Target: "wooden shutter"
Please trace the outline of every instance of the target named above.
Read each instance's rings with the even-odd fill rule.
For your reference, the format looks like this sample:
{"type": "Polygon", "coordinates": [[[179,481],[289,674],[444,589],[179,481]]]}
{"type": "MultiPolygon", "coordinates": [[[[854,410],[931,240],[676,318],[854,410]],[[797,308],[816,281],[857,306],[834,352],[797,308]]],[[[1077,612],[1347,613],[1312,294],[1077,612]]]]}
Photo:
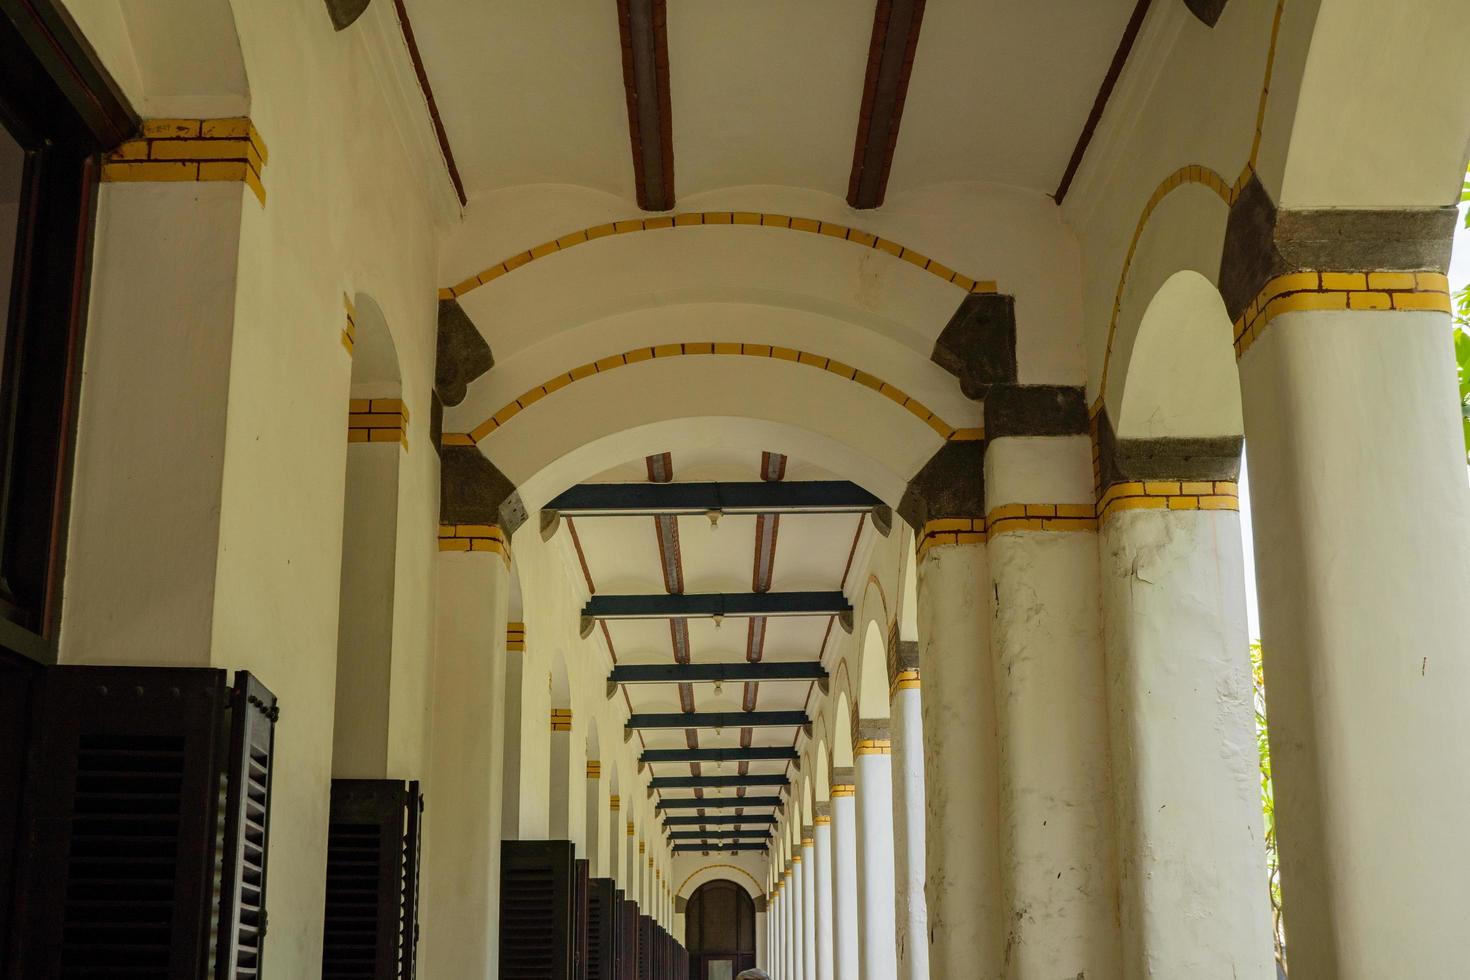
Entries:
{"type": "Polygon", "coordinates": [[[500,910],[500,975],[503,980],[573,980],[574,950],[573,891],[573,845],[567,841],[503,841],[500,910]]]}
{"type": "Polygon", "coordinates": [[[655,980],[652,971],[651,944],[651,920],[647,915],[639,914],[637,918],[636,967],[636,980],[655,980]]]}
{"type": "Polygon", "coordinates": [[[25,839],[21,848],[13,937],[4,975],[19,977],[137,977],[196,980],[209,972],[220,781],[229,697],[223,671],[208,669],[67,666],[51,668],[38,682],[22,812],[25,839]]]}
{"type": "Polygon", "coordinates": [[[399,977],[403,980],[414,980],[416,973],[416,954],[419,937],[419,880],[424,803],[419,781],[411,781],[407,788],[407,808],[403,846],[399,932],[399,977]]]}
{"type": "Polygon", "coordinates": [[[635,901],[625,899],[623,904],[621,966],[621,980],[638,980],[638,918],[637,905],[635,901]]]}
{"type": "Polygon", "coordinates": [[[266,858],[269,829],[269,809],[275,723],[279,714],[275,696],[247,671],[236,674],[230,705],[230,733],[225,764],[226,785],[219,921],[216,949],[216,980],[252,980],[261,976],[263,947],[266,930],[266,858]]]}
{"type": "Polygon", "coordinates": [[[588,971],[589,939],[588,935],[589,921],[589,862],[584,859],[575,859],[573,866],[573,974],[574,980],[588,980],[588,971]]]}
{"type": "Polygon", "coordinates": [[[587,974],[588,980],[616,980],[615,967],[616,937],[618,930],[618,918],[614,904],[618,893],[611,878],[595,878],[590,880],[588,891],[588,939],[587,974]]]}
{"type": "Polygon", "coordinates": [[[328,836],[322,970],[323,980],[383,980],[400,976],[403,927],[403,891],[409,811],[409,789],[401,780],[332,780],[328,836]]]}

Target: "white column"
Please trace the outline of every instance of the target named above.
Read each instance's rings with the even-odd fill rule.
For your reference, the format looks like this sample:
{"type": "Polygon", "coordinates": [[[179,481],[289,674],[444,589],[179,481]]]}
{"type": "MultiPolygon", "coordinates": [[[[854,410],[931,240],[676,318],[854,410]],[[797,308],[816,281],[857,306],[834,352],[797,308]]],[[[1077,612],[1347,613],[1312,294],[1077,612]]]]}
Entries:
{"type": "Polygon", "coordinates": [[[812,886],[814,893],[814,945],[816,956],[816,980],[834,980],[832,864],[832,830],[831,803],[818,801],[816,805],[816,813],[813,830],[813,875],[812,886]]]}
{"type": "Polygon", "coordinates": [[[1010,970],[1018,980],[1086,975],[1090,980],[1110,980],[1120,976],[1113,796],[1110,775],[1106,675],[1101,632],[1098,559],[1091,441],[1084,435],[1061,437],[1012,437],[993,439],[986,453],[988,553],[995,607],[992,631],[1001,768],[1002,860],[1010,970]]]}
{"type": "Polygon", "coordinates": [[[420,962],[427,976],[494,977],[498,960],[501,809],[496,804],[501,783],[502,715],[509,568],[495,552],[440,552],[437,573],[437,626],[432,685],[433,692],[428,771],[424,791],[433,804],[426,807],[423,832],[423,905],[420,962]]]}
{"type": "MultiPolygon", "coordinates": [[[[1470,905],[1470,851],[1464,839],[1464,816],[1470,809],[1470,714],[1464,709],[1470,678],[1464,609],[1470,590],[1470,510],[1448,315],[1403,310],[1409,302],[1449,306],[1443,294],[1394,294],[1395,312],[1297,312],[1277,316],[1240,359],[1282,874],[1292,980],[1454,976],[1464,974],[1464,912],[1470,905]]],[[[1400,274],[1368,284],[1405,285],[1400,274]]]]}
{"type": "Polygon", "coordinates": [[[791,980],[799,980],[800,946],[799,926],[800,922],[799,866],[794,855],[788,862],[783,876],[784,883],[786,944],[784,975],[791,980]]]}
{"type": "Polygon", "coordinates": [[[994,675],[989,648],[991,596],[986,548],[978,535],[969,541],[924,547],[918,558],[916,595],[919,630],[919,658],[924,687],[921,707],[924,742],[926,829],[926,909],[932,942],[929,947],[930,969],[936,980],[971,977],[993,980],[1002,976],[1004,960],[1004,919],[999,872],[999,788],[994,675]]]}
{"type": "Polygon", "coordinates": [[[832,883],[833,905],[834,963],[836,977],[840,980],[859,977],[858,853],[854,774],[852,768],[833,768],[830,788],[832,815],[832,883]]]}
{"type": "Polygon", "coordinates": [[[854,750],[857,822],[860,976],[863,980],[891,980],[898,976],[895,945],[896,923],[892,809],[891,744],[885,722],[875,722],[864,719],[860,723],[860,743],[854,750]]]}
{"type": "Polygon", "coordinates": [[[903,642],[900,646],[900,671],[891,696],[891,721],[893,737],[893,778],[897,931],[896,942],[898,977],[902,980],[929,980],[928,931],[926,903],[924,891],[926,852],[923,733],[921,713],[920,677],[917,665],[917,644],[903,642]]]}
{"type": "Polygon", "coordinates": [[[785,905],[781,879],[778,873],[773,895],[772,920],[773,933],[772,952],[772,960],[768,970],[778,980],[783,980],[785,957],[785,905]]]}
{"type": "Polygon", "coordinates": [[[817,973],[816,960],[815,894],[814,827],[809,825],[803,828],[802,851],[802,946],[803,960],[802,975],[805,980],[816,980],[817,973]]]}
{"type": "Polygon", "coordinates": [[[1239,516],[1235,510],[1134,509],[1108,514],[1101,527],[1106,656],[1109,669],[1120,855],[1120,893],[1124,976],[1192,977],[1208,980],[1271,980],[1275,975],[1269,908],[1263,894],[1266,870],[1244,592],[1244,575],[1239,516]]]}

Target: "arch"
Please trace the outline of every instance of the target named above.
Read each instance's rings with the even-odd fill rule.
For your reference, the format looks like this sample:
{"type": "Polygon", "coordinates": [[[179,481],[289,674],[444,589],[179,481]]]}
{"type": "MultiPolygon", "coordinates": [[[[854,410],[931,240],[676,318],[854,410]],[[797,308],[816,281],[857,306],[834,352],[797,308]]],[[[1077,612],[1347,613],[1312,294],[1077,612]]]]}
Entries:
{"type": "Polygon", "coordinates": [[[863,719],[885,719],[889,717],[889,683],[886,642],[878,620],[869,618],[865,629],[862,643],[858,697],[859,716],[863,719]]]}
{"type": "Polygon", "coordinates": [[[917,590],[917,550],[905,540],[902,550],[903,559],[898,618],[900,640],[914,642],[918,640],[917,590]]]}
{"type": "Polygon", "coordinates": [[[969,293],[996,293],[996,282],[969,278],[914,250],[887,239],[843,225],[817,219],[765,213],[733,211],[680,212],[671,216],[628,219],[605,223],[571,232],[514,254],[451,286],[440,290],[440,299],[455,299],[541,258],[604,238],[640,232],[700,226],[752,226],[826,236],[890,255],[907,262],[969,293]]]}
{"type": "Polygon", "coordinates": [[[852,708],[847,690],[843,690],[838,696],[834,716],[833,725],[831,765],[834,770],[840,768],[849,768],[853,767],[852,722],[852,708]]]}
{"type": "Polygon", "coordinates": [[[567,665],[562,654],[558,651],[551,659],[548,676],[548,686],[550,697],[550,737],[548,741],[548,836],[554,840],[568,840],[572,838],[573,816],[571,810],[573,798],[572,736],[573,722],[567,665]]]}
{"type": "Polygon", "coordinates": [[[830,801],[830,754],[828,746],[828,736],[824,733],[824,737],[816,742],[813,748],[811,762],[814,803],[825,803],[830,801]]]}
{"type": "Polygon", "coordinates": [[[1196,271],[1182,270],[1169,277],[1146,307],[1128,362],[1115,430],[1119,439],[1236,436],[1243,434],[1241,396],[1233,342],[1233,327],[1221,297],[1214,284],[1196,271]]]}
{"type": "Polygon", "coordinates": [[[391,747],[395,606],[398,559],[398,519],[402,453],[400,447],[406,422],[402,407],[397,354],[386,319],[377,303],[367,294],[357,294],[355,317],[361,324],[361,340],[352,363],[345,470],[339,588],[337,654],[332,741],[332,772],[336,778],[383,778],[388,774],[391,747]]]}
{"type": "Polygon", "coordinates": [[[740,883],[726,878],[719,878],[705,882],[691,895],[685,908],[685,943],[690,954],[691,966],[700,970],[706,957],[726,959],[734,957],[736,970],[753,967],[756,950],[756,903],[740,883]]]}
{"type": "Polygon", "coordinates": [[[601,818],[603,803],[603,775],[598,725],[595,721],[588,726],[585,741],[585,762],[586,781],[583,810],[584,819],[582,828],[590,874],[594,877],[606,877],[606,846],[604,842],[604,832],[605,823],[601,818]]]}
{"type": "Polygon", "coordinates": [[[945,441],[972,441],[984,438],[983,426],[960,426],[942,418],[921,401],[882,379],[823,354],[772,345],[731,341],[676,343],[637,347],[574,367],[555,375],[501,406],[488,417],[466,433],[445,433],[445,445],[474,445],[485,439],[533,404],[582,380],[627,366],[659,359],[693,356],[725,356],[773,359],[818,369],[867,388],[903,409],[932,429],[945,441]]]}

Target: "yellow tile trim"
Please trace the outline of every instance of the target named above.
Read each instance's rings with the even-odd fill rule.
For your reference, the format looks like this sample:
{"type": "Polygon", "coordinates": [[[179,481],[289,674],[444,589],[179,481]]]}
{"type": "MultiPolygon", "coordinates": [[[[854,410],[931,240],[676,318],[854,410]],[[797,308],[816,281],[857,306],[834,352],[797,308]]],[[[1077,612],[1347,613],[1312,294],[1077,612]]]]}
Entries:
{"type": "Polygon", "coordinates": [[[906,246],[844,225],[814,219],[764,213],[711,211],[681,213],[669,216],[623,220],[582,229],[539,244],[509,257],[454,285],[439,290],[439,299],[455,299],[537,259],[605,237],[631,233],[703,225],[751,225],[838,238],[869,249],[890,254],[970,293],[997,293],[996,282],[967,277],[906,246]]]}
{"type": "Polygon", "coordinates": [[[738,356],[783,360],[820,370],[871,389],[900,406],[947,441],[975,441],[984,439],[983,427],[959,428],[941,418],[922,403],[896,387],[872,375],[820,354],[762,344],[693,342],[668,344],[637,348],[581,365],[550,379],[509,402],[469,432],[445,434],[443,445],[477,444],[532,404],[581,380],[629,365],[655,359],[688,356],[738,356]]]}
{"type": "Polygon", "coordinates": [[[1434,311],[1448,314],[1453,312],[1448,280],[1444,274],[1431,271],[1410,272],[1396,271],[1304,271],[1281,275],[1269,280],[1234,324],[1234,342],[1237,358],[1242,357],[1276,316],[1293,312],[1332,310],[1434,311]]]}
{"type": "Polygon", "coordinates": [[[851,797],[855,796],[855,784],[834,784],[830,787],[829,794],[831,798],[847,797],[851,797]]]}
{"type": "Polygon", "coordinates": [[[814,826],[826,826],[831,824],[832,818],[828,815],[819,815],[814,818],[814,826]]]}
{"type": "Polygon", "coordinates": [[[890,699],[900,690],[917,689],[921,688],[921,678],[920,671],[914,668],[910,668],[899,671],[890,684],[890,699]]]}
{"type": "Polygon", "coordinates": [[[550,712],[550,727],[552,732],[571,732],[573,717],[571,709],[558,709],[552,708],[550,712]]]}
{"type": "Polygon", "coordinates": [[[438,535],[439,551],[495,552],[499,554],[508,566],[511,559],[511,552],[508,538],[498,525],[452,524],[440,524],[438,535]]]}
{"type": "Polygon", "coordinates": [[[125,142],[107,155],[103,162],[101,179],[106,182],[171,182],[234,181],[246,183],[264,207],[267,196],[261,180],[261,172],[268,158],[266,145],[250,119],[242,116],[222,119],[152,119],[143,121],[139,137],[125,142]]]}
{"type": "Polygon", "coordinates": [[[610,810],[617,812],[620,808],[620,798],[616,795],[612,795],[609,802],[610,810]]]}
{"type": "Polygon", "coordinates": [[[1093,532],[1097,528],[1095,507],[1090,504],[1046,504],[1018,503],[998,506],[990,511],[986,520],[987,534],[990,539],[1002,534],[1017,532],[1093,532]]]}
{"type": "Polygon", "coordinates": [[[879,754],[891,754],[891,739],[862,739],[854,746],[853,753],[856,756],[879,754]]]}
{"type": "Polygon", "coordinates": [[[1133,481],[1113,484],[1103,490],[1097,505],[1097,518],[1099,527],[1116,514],[1124,511],[1142,509],[1167,510],[1218,510],[1239,511],[1238,484],[1233,481],[1133,481]]]}
{"type": "Polygon", "coordinates": [[[586,775],[588,779],[593,779],[600,778],[601,773],[599,760],[588,760],[586,764],[586,775]]]}
{"type": "Polygon", "coordinates": [[[1137,247],[1148,222],[1160,202],[1177,188],[1193,185],[1203,185],[1216,193],[1228,208],[1234,204],[1245,185],[1255,174],[1273,74],[1279,34],[1286,0],[1278,0],[1270,34],[1264,77],[1260,91],[1251,149],[1245,165],[1233,183],[1227,183],[1225,178],[1210,168],[1200,165],[1188,165],[1180,168],[1160,182],[1145,205],[1136,225],[1122,265],[1108,329],[1103,363],[1094,411],[1100,410],[1106,391],[1112,352],[1125,289],[1137,247]]]}
{"type": "Polygon", "coordinates": [[[355,325],[356,309],[344,292],[343,299],[346,312],[345,323],[341,336],[341,341],[349,356],[353,355],[355,346],[355,325]]]}
{"type": "Polygon", "coordinates": [[[507,624],[506,643],[507,652],[521,652],[525,651],[526,631],[524,623],[514,622],[507,624]]]}
{"type": "Polygon", "coordinates": [[[953,518],[930,521],[923,526],[916,537],[916,556],[920,560],[933,548],[949,545],[969,544],[983,544],[986,540],[985,517],[953,518]]]}
{"type": "Polygon", "coordinates": [[[791,861],[793,865],[798,865],[802,863],[802,856],[798,854],[792,856],[791,861]]]}
{"type": "Polygon", "coordinates": [[[635,827],[633,821],[629,821],[626,828],[626,832],[629,837],[635,836],[635,827]]]}
{"type": "Polygon", "coordinates": [[[348,442],[399,442],[404,450],[408,450],[408,436],[409,412],[401,399],[349,399],[348,442]]]}

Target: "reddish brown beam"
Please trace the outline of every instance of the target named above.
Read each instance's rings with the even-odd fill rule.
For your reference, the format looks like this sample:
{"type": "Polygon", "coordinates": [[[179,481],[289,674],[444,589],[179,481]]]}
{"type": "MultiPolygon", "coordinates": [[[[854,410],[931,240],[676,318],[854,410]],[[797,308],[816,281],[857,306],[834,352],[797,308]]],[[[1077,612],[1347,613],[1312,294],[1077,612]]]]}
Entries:
{"type": "Polygon", "coordinates": [[[1077,173],[1114,89],[1136,40],[1146,14],[1151,4],[1151,0],[1138,0],[1106,74],[1062,178],[1054,195],[1055,200],[1059,205],[1063,201],[1077,173]]]}
{"type": "Polygon", "coordinates": [[[881,206],[884,199],[920,31],[925,2],[921,0],[877,0],[847,199],[853,208],[867,209],[881,206]]]}
{"type": "Polygon", "coordinates": [[[394,0],[401,31],[411,59],[432,123],[445,165],[461,206],[467,205],[467,197],[422,59],[415,38],[411,23],[403,0],[394,0]]]}
{"type": "Polygon", "coordinates": [[[625,90],[638,205],[646,211],[667,211],[674,207],[674,173],[665,0],[618,0],[618,8],[625,90]]]}

